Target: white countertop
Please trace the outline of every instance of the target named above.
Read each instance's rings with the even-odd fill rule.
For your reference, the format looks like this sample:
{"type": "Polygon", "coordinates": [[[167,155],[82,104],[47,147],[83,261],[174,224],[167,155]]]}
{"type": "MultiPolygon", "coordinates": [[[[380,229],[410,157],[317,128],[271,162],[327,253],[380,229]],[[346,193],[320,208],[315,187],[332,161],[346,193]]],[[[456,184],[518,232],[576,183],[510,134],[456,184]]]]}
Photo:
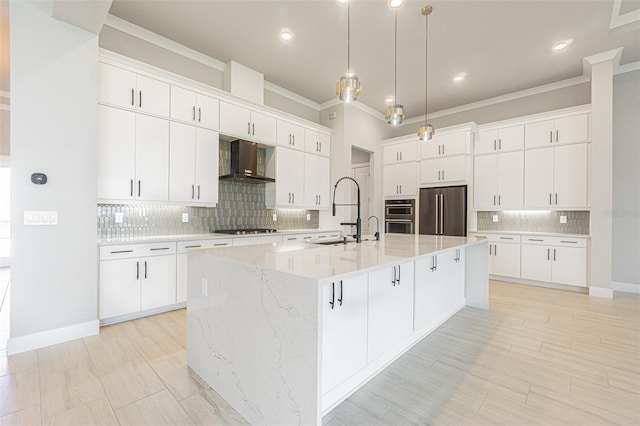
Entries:
{"type": "Polygon", "coordinates": [[[371,238],[359,244],[354,242],[346,244],[321,245],[299,242],[289,242],[195,250],[190,253],[222,258],[262,269],[279,271],[302,277],[320,280],[326,278],[359,274],[363,271],[371,271],[395,264],[399,261],[407,260],[461,246],[481,244],[485,241],[474,238],[418,235],[386,234],[381,241],[376,241],[371,238]]]}
{"type": "Polygon", "coordinates": [[[195,234],[165,235],[152,236],[129,238],[116,238],[105,241],[96,241],[99,246],[156,242],[172,242],[198,240],[205,240],[223,238],[234,238],[253,237],[275,235],[290,235],[310,233],[331,232],[339,232],[339,230],[333,229],[297,229],[292,230],[280,230],[275,233],[267,234],[221,234],[217,233],[195,234]]]}
{"type": "Polygon", "coordinates": [[[469,234],[494,234],[517,235],[544,236],[560,237],[581,238],[585,238],[589,239],[591,235],[585,234],[574,234],[564,233],[542,232],[516,231],[489,230],[485,231],[469,231],[469,234]]]}

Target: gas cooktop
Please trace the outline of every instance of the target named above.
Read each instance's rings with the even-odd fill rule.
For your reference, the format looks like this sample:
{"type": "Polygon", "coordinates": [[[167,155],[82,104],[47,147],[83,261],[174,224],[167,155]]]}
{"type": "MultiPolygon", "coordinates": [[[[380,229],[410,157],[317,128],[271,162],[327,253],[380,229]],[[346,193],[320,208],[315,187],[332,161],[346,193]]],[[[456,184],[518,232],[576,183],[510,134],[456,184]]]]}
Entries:
{"type": "Polygon", "coordinates": [[[253,234],[266,234],[275,233],[278,231],[275,229],[236,229],[234,230],[218,230],[214,231],[215,233],[224,234],[238,235],[253,234]]]}

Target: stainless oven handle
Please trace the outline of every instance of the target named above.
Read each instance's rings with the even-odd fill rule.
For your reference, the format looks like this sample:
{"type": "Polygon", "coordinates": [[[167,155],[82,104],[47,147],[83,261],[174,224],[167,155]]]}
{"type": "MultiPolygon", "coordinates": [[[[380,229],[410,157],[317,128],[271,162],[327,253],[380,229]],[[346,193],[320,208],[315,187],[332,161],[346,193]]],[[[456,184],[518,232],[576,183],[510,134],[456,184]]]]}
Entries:
{"type": "Polygon", "coordinates": [[[395,207],[413,207],[412,204],[407,203],[405,204],[400,204],[390,203],[385,205],[386,208],[395,207]]]}
{"type": "Polygon", "coordinates": [[[438,208],[439,202],[439,196],[437,193],[435,196],[436,207],[435,224],[435,232],[436,236],[438,234],[439,216],[439,206],[438,208]]]}
{"type": "Polygon", "coordinates": [[[443,234],[444,232],[444,213],[443,215],[444,194],[440,194],[440,234],[443,234]]]}

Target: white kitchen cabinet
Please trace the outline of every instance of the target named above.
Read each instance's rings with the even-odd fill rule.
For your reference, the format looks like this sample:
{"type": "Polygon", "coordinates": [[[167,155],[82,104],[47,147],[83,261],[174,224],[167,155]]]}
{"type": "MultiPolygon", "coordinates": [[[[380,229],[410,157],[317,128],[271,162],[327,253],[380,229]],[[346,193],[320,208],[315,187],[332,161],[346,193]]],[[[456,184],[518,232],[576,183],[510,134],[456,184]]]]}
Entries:
{"type": "Polygon", "coordinates": [[[322,389],[325,394],[366,366],[367,362],[367,323],[368,289],[367,274],[352,278],[330,282],[322,284],[322,334],[322,389]]]}
{"type": "Polygon", "coordinates": [[[305,144],[305,148],[306,152],[320,155],[328,157],[330,154],[330,135],[325,133],[320,132],[305,127],[304,132],[305,144]]]}
{"type": "Polygon", "coordinates": [[[585,142],[589,141],[589,134],[588,113],[579,114],[531,123],[525,124],[525,146],[527,149],[562,144],[585,142]]]}
{"type": "Polygon", "coordinates": [[[329,207],[330,193],[330,165],[329,158],[317,155],[305,153],[304,156],[304,207],[312,209],[325,209],[329,207]]]}
{"type": "Polygon", "coordinates": [[[569,237],[552,237],[528,236],[523,236],[521,252],[522,264],[521,278],[531,280],[578,286],[586,286],[587,258],[586,239],[569,237]]]}
{"type": "Polygon", "coordinates": [[[164,117],[169,117],[170,85],[165,82],[105,63],[99,62],[98,95],[98,101],[101,103],[164,117]]]}
{"type": "Polygon", "coordinates": [[[220,103],[220,133],[270,145],[276,145],[276,119],[265,114],[240,106],[222,101],[220,103]]]}
{"type": "Polygon", "coordinates": [[[415,267],[414,330],[427,330],[436,326],[458,309],[465,304],[465,271],[464,248],[454,249],[416,260],[415,267]]]}
{"type": "Polygon", "coordinates": [[[271,152],[271,156],[267,161],[267,173],[271,175],[271,168],[274,171],[275,183],[265,183],[265,203],[268,208],[299,208],[303,207],[305,202],[304,195],[305,169],[305,153],[303,152],[283,147],[277,147],[271,152]]]}
{"type": "Polygon", "coordinates": [[[278,119],[277,122],[277,145],[285,146],[292,149],[301,150],[305,150],[305,130],[303,127],[287,121],[278,119]]]}
{"type": "Polygon", "coordinates": [[[387,144],[383,146],[383,165],[410,162],[414,162],[418,160],[418,149],[417,140],[413,141],[387,144]]]}
{"type": "Polygon", "coordinates": [[[475,156],[474,181],[474,205],[477,210],[498,209],[514,209],[523,207],[524,155],[522,151],[479,156],[475,156]]]}
{"type": "Polygon", "coordinates": [[[218,172],[219,144],[218,133],[210,130],[172,122],[170,128],[170,168],[169,197],[170,201],[182,202],[191,205],[206,204],[211,205],[217,203],[218,195],[218,172]]]}
{"type": "Polygon", "coordinates": [[[457,132],[442,134],[436,134],[431,140],[420,142],[420,159],[430,159],[445,156],[466,154],[466,131],[461,131],[457,132]]]}
{"type": "Polygon", "coordinates": [[[484,154],[498,152],[504,152],[520,150],[524,150],[524,125],[517,125],[513,126],[492,129],[480,130],[479,139],[475,141],[474,154],[484,154]]]}
{"type": "Polygon", "coordinates": [[[462,155],[455,156],[422,160],[420,163],[420,183],[424,184],[441,183],[459,181],[464,181],[466,178],[466,157],[462,155]]]}
{"type": "Polygon", "coordinates": [[[97,172],[97,198],[102,199],[160,201],[168,201],[169,153],[169,122],[166,120],[106,106],[98,105],[98,149],[97,172]]]}
{"type": "Polygon", "coordinates": [[[176,303],[181,303],[186,302],[187,298],[187,254],[188,250],[193,249],[218,248],[232,245],[232,238],[217,238],[219,239],[204,240],[182,241],[177,243],[176,268],[176,303]]]}
{"type": "Polygon", "coordinates": [[[378,271],[369,274],[368,315],[368,363],[393,349],[412,333],[413,329],[414,262],[406,262],[378,271]]]}
{"type": "Polygon", "coordinates": [[[525,151],[524,207],[529,208],[588,208],[588,144],[574,144],[569,145],[529,150],[525,151]]]}
{"type": "Polygon", "coordinates": [[[383,196],[415,196],[417,192],[417,162],[409,162],[411,163],[393,164],[387,165],[383,167],[383,196]]]}
{"type": "Polygon", "coordinates": [[[520,263],[521,263],[519,247],[518,243],[496,242],[489,244],[490,254],[490,258],[489,273],[495,275],[503,276],[507,277],[520,278],[520,263]]]}
{"type": "Polygon", "coordinates": [[[233,238],[232,246],[242,246],[260,244],[279,243],[283,241],[282,235],[265,234],[261,235],[255,235],[239,237],[233,238]]]}
{"type": "Polygon", "coordinates": [[[170,115],[172,119],[197,126],[215,130],[219,129],[219,100],[206,95],[176,86],[172,84],[171,89],[170,115]]]}
{"type": "Polygon", "coordinates": [[[141,311],[176,304],[176,242],[169,243],[152,243],[104,246],[100,248],[100,264],[99,303],[100,309],[99,318],[103,320],[124,315],[131,315],[141,311]]]}

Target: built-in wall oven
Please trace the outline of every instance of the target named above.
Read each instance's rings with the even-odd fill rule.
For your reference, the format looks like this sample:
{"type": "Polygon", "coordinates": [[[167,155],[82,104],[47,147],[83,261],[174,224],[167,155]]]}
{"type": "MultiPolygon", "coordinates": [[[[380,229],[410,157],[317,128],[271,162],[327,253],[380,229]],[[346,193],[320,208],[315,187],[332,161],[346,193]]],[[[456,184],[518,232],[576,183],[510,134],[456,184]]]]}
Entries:
{"type": "Polygon", "coordinates": [[[385,233],[392,233],[415,234],[415,200],[411,199],[405,200],[385,200],[385,233]]]}

